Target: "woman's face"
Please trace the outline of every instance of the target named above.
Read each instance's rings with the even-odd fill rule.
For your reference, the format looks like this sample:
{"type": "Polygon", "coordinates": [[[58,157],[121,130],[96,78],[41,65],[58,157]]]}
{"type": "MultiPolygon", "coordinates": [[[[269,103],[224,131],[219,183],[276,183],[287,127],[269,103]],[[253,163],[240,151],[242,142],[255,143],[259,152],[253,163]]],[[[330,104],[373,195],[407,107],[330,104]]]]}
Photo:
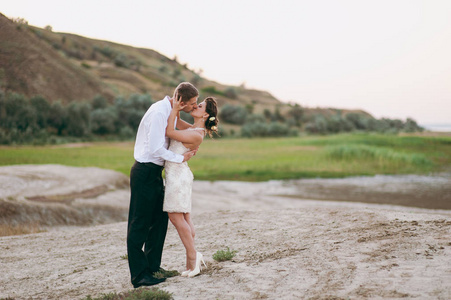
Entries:
{"type": "Polygon", "coordinates": [[[192,110],[191,115],[192,116],[195,118],[203,118],[206,114],[208,115],[205,110],[206,108],[206,102],[204,101],[197,105],[197,107],[192,110]]]}

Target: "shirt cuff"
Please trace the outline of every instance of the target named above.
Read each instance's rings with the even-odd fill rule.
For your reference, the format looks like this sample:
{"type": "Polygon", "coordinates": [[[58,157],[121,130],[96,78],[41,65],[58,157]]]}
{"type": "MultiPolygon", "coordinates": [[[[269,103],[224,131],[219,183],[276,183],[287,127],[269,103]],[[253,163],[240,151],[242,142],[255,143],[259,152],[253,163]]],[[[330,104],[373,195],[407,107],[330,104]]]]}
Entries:
{"type": "Polygon", "coordinates": [[[184,156],[179,154],[176,154],[176,162],[178,163],[182,163],[184,159],[184,156]]]}

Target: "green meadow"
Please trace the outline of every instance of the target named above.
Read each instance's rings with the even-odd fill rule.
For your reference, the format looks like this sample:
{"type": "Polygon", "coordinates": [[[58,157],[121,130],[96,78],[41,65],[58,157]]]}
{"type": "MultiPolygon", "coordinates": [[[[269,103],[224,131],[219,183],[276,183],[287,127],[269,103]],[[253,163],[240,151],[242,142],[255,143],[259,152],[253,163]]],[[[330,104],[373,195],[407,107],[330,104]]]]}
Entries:
{"type": "MultiPolygon", "coordinates": [[[[188,162],[197,180],[221,180],[264,181],[274,179],[291,179],[320,177],[325,178],[382,174],[427,174],[433,172],[449,171],[451,164],[451,137],[404,136],[373,134],[343,134],[339,135],[294,137],[290,138],[218,139],[207,139],[201,146],[198,154],[188,162]]],[[[58,164],[83,167],[92,166],[115,170],[128,175],[133,161],[133,142],[111,143],[100,142],[73,145],[0,147],[0,165],[29,164],[58,164]]]]}

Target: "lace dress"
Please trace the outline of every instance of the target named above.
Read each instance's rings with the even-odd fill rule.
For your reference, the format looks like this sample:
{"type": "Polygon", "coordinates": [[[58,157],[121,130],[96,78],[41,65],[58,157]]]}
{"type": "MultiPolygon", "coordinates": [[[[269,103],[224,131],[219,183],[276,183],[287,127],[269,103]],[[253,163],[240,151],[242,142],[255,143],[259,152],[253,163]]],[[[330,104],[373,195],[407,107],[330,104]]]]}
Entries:
{"type": "MultiPolygon", "coordinates": [[[[187,163],[188,162],[178,163],[167,161],[165,163],[165,195],[163,207],[163,211],[168,212],[191,213],[191,204],[192,186],[194,177],[187,163]]],[[[169,149],[171,151],[178,154],[183,154],[187,151],[190,151],[181,142],[171,139],[169,149]]],[[[204,130],[201,128],[196,128],[194,129],[186,129],[189,130],[204,130]]]]}

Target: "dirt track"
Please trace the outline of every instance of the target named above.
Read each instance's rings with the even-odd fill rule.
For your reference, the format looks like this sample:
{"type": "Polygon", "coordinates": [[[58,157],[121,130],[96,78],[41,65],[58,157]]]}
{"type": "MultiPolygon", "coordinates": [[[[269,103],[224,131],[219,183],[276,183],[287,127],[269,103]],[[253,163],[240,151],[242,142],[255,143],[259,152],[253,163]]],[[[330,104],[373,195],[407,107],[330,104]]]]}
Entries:
{"type": "MultiPolygon", "coordinates": [[[[158,287],[173,293],[175,299],[353,299],[381,298],[386,299],[410,298],[425,299],[451,299],[451,212],[447,210],[434,210],[386,205],[330,201],[300,200],[286,195],[296,195],[299,190],[295,185],[277,182],[257,183],[227,182],[196,182],[194,188],[193,218],[197,231],[197,248],[206,256],[208,267],[199,277],[191,279],[176,277],[169,279],[158,287]],[[226,247],[237,251],[237,256],[231,261],[219,263],[212,259],[213,253],[226,247]]],[[[9,296],[18,299],[81,299],[88,295],[97,296],[103,293],[131,290],[127,261],[120,257],[126,254],[125,240],[126,222],[120,222],[107,225],[57,228],[45,233],[0,238],[0,260],[2,268],[0,275],[0,298],[9,296]]],[[[170,224],[163,254],[163,267],[182,271],[185,251],[174,228],[170,224]]],[[[80,199],[75,201],[106,201],[101,195],[94,199],[80,199]]],[[[84,173],[83,168],[77,168],[77,172],[84,173]]]]}

